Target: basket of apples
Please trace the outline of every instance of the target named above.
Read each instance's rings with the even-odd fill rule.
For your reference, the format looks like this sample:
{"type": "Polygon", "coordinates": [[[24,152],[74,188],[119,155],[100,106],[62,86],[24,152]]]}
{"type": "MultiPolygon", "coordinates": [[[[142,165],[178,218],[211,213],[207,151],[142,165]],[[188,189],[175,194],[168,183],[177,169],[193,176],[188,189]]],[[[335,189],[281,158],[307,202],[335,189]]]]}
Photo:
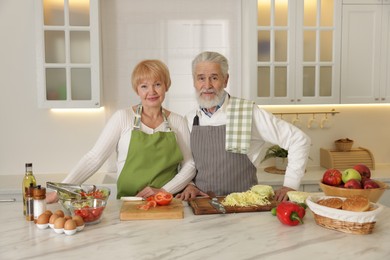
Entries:
{"type": "Polygon", "coordinates": [[[362,164],[358,164],[350,168],[346,169],[343,171],[334,168],[326,170],[323,175],[322,179],[320,183],[320,187],[326,196],[333,196],[346,197],[354,195],[361,195],[366,197],[372,202],[377,202],[383,194],[386,189],[389,188],[387,184],[377,180],[371,179],[371,171],[366,165],[362,164]]]}

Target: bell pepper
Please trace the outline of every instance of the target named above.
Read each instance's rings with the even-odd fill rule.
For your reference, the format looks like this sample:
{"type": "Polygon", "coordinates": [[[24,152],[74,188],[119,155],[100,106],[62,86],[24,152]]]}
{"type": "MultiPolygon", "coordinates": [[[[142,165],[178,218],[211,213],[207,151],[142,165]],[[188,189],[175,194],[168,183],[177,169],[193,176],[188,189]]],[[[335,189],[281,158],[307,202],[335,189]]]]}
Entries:
{"type": "Polygon", "coordinates": [[[299,224],[303,224],[303,220],[302,220],[305,215],[306,211],[305,208],[298,204],[290,201],[282,201],[276,208],[276,215],[280,221],[282,223],[286,225],[295,226],[299,224]]]}

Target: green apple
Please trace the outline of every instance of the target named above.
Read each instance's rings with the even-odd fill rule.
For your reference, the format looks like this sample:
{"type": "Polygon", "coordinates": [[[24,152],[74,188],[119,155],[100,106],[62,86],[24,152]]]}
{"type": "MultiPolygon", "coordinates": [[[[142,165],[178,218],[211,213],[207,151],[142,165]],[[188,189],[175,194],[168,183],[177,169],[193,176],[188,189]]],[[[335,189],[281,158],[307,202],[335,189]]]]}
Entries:
{"type": "Polygon", "coordinates": [[[345,183],[350,180],[353,179],[357,179],[355,180],[361,181],[361,176],[360,174],[357,170],[351,168],[344,170],[342,173],[342,181],[345,183]]]}

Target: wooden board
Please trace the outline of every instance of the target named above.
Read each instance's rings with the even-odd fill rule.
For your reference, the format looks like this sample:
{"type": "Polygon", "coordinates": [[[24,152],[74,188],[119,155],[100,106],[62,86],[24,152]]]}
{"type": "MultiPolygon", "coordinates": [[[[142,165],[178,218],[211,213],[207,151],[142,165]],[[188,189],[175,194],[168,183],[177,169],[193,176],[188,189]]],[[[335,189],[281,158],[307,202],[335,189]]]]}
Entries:
{"type": "Polygon", "coordinates": [[[177,199],[173,199],[169,205],[163,206],[159,206],[146,210],[138,209],[137,206],[141,204],[145,204],[145,201],[124,201],[121,208],[120,215],[120,220],[145,220],[150,219],[180,219],[184,218],[184,214],[182,201],[177,199]]]}
{"type": "Polygon", "coordinates": [[[285,170],[278,169],[274,166],[269,166],[271,167],[267,167],[263,170],[266,172],[274,174],[279,174],[283,175],[285,174],[285,170]]]}
{"type": "Polygon", "coordinates": [[[327,168],[335,168],[340,170],[344,170],[348,168],[352,168],[355,165],[361,163],[367,165],[370,169],[375,170],[375,161],[372,153],[368,149],[361,147],[358,148],[343,152],[341,151],[327,150],[329,149],[320,148],[320,166],[327,168]]]}
{"type": "MultiPolygon", "coordinates": [[[[211,198],[205,197],[198,197],[200,198],[196,198],[189,201],[189,205],[190,205],[195,215],[216,214],[220,214],[216,209],[211,206],[209,202],[211,198]]],[[[270,203],[270,205],[260,206],[239,207],[235,206],[234,207],[230,206],[225,206],[226,212],[229,213],[235,213],[252,212],[269,211],[277,205],[276,201],[270,203]]],[[[220,202],[226,197],[218,197],[218,199],[220,202]]]]}

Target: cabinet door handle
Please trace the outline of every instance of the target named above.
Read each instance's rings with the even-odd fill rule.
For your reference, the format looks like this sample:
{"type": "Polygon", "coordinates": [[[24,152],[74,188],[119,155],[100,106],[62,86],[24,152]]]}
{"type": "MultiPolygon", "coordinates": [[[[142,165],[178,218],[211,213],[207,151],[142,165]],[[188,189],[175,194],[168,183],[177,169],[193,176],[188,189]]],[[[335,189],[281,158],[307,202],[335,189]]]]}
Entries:
{"type": "Polygon", "coordinates": [[[379,101],[379,98],[376,98],[373,100],[378,101],[379,101]]]}
{"type": "Polygon", "coordinates": [[[382,102],[383,101],[387,100],[385,98],[381,98],[382,102]]]}

